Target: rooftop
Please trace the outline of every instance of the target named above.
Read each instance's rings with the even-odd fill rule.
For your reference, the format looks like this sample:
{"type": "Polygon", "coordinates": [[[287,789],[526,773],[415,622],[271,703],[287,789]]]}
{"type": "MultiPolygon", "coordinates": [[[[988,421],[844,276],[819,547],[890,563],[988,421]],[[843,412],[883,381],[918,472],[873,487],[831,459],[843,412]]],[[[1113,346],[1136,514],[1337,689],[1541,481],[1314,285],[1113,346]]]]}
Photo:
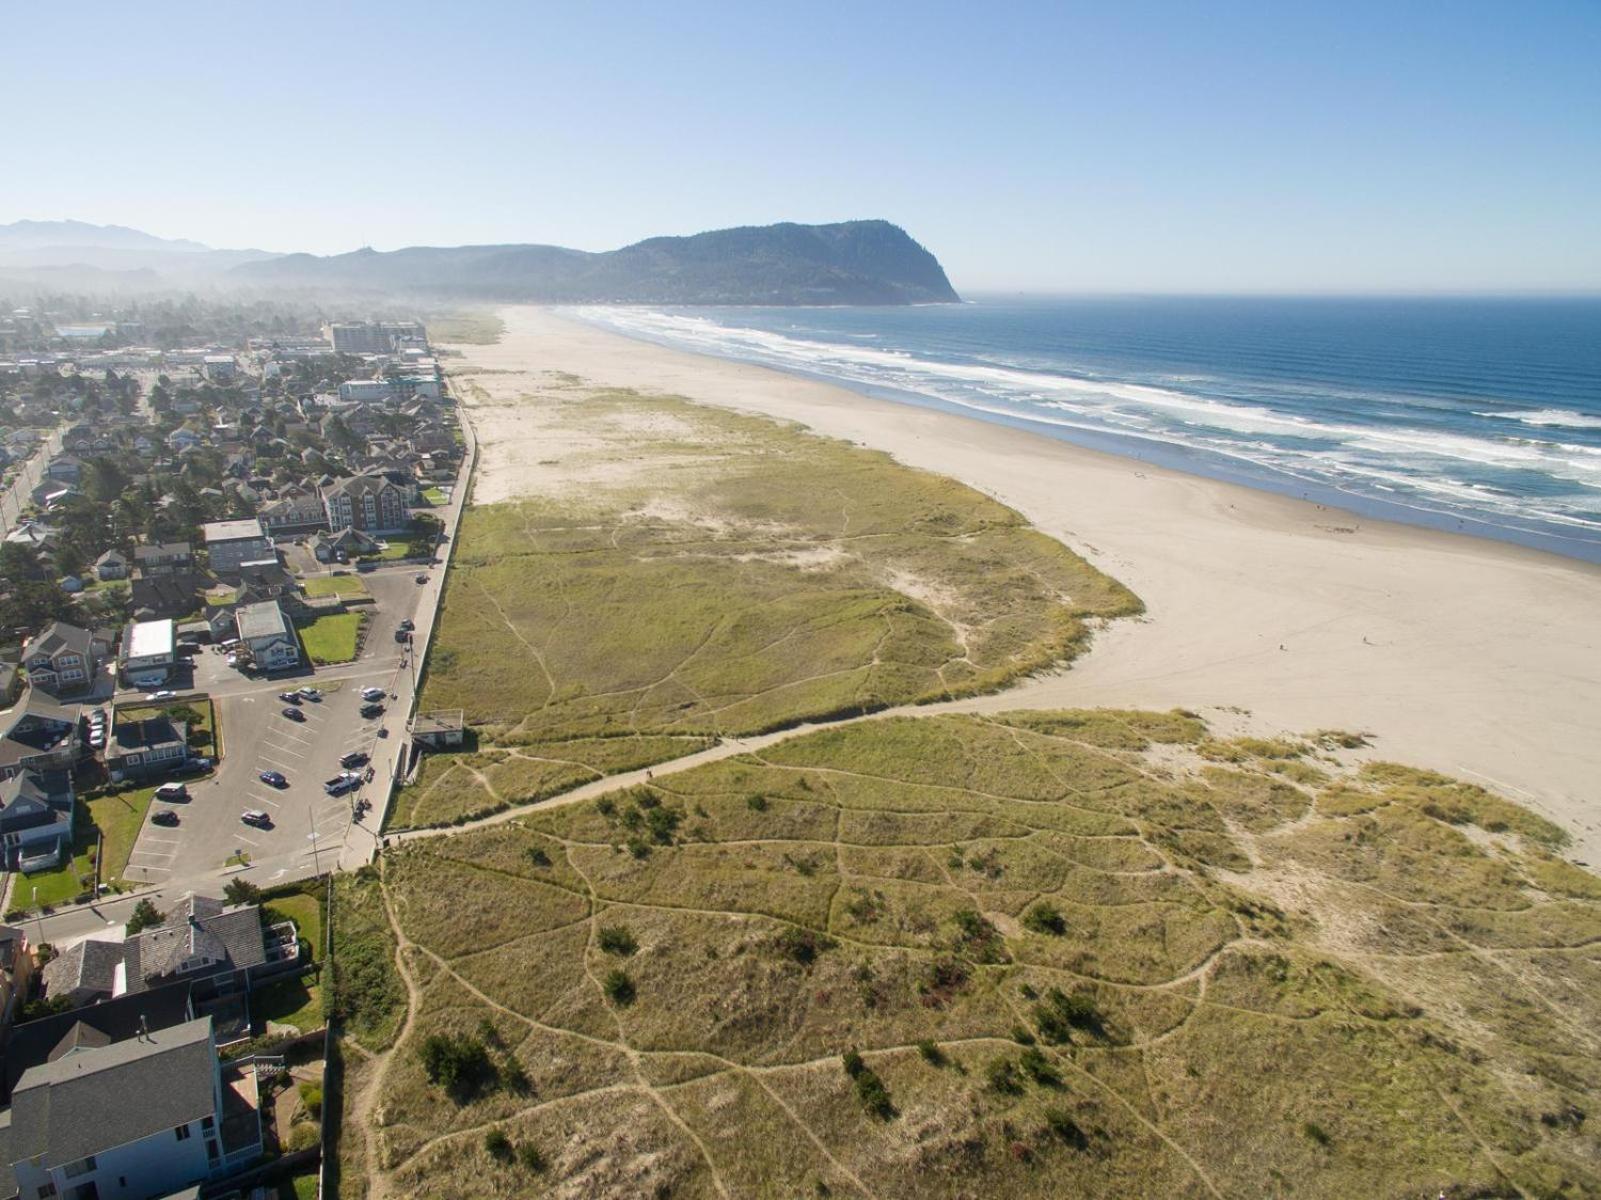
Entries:
{"type": "Polygon", "coordinates": [[[216,1066],[209,1017],[106,1045],[77,1048],[23,1073],[12,1096],[11,1155],[14,1161],[38,1158],[46,1171],[215,1114],[214,1082],[216,1066]]]}
{"type": "Polygon", "coordinates": [[[238,607],[235,615],[238,634],[243,640],[276,636],[289,633],[289,624],[280,606],[276,601],[270,600],[238,607]]]}
{"type": "Polygon", "coordinates": [[[261,521],[255,517],[235,520],[213,522],[202,525],[203,540],[207,546],[223,542],[264,537],[261,521]]]}
{"type": "Polygon", "coordinates": [[[172,619],[133,622],[128,628],[125,640],[125,656],[130,659],[173,654],[175,645],[175,625],[172,619]]]}

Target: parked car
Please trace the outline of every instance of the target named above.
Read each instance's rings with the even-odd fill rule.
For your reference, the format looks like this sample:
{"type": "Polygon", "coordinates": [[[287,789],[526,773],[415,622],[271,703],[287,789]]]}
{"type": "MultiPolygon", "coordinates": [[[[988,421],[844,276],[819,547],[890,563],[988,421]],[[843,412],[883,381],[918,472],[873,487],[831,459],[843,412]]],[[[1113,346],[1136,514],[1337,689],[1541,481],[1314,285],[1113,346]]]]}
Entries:
{"type": "Polygon", "coordinates": [[[178,814],[170,809],[161,809],[152,814],[151,820],[153,824],[164,826],[177,826],[180,822],[178,814]]]}
{"type": "Polygon", "coordinates": [[[366,752],[358,751],[352,751],[343,755],[340,760],[341,767],[352,768],[362,766],[368,762],[369,756],[366,752]]]}
{"type": "Polygon", "coordinates": [[[297,722],[304,722],[306,719],[305,715],[299,708],[291,707],[286,707],[281,711],[284,717],[297,722]]]}
{"type": "Polygon", "coordinates": [[[264,770],[257,775],[261,781],[273,787],[282,788],[288,785],[286,777],[280,772],[273,770],[264,770]]]}
{"type": "Polygon", "coordinates": [[[338,796],[360,785],[358,780],[347,776],[341,775],[328,780],[323,785],[326,793],[331,796],[338,796]]]}
{"type": "Polygon", "coordinates": [[[285,703],[299,706],[302,702],[302,698],[298,692],[284,692],[278,694],[278,698],[285,703]]]}
{"type": "Polygon", "coordinates": [[[193,756],[172,770],[174,774],[198,774],[210,770],[213,765],[212,758],[204,756],[193,756]]]}
{"type": "Polygon", "coordinates": [[[394,640],[398,643],[405,643],[410,641],[412,637],[411,631],[403,628],[398,628],[394,634],[394,640]]]}
{"type": "Polygon", "coordinates": [[[418,573],[414,578],[415,583],[419,584],[425,584],[429,578],[426,573],[418,573]]]}
{"type": "Polygon", "coordinates": [[[407,618],[402,620],[399,624],[398,628],[409,632],[415,629],[415,625],[412,619],[407,618]]]}
{"type": "Polygon", "coordinates": [[[264,829],[272,827],[272,821],[270,815],[262,810],[249,809],[241,813],[241,822],[264,829]]]}
{"type": "Polygon", "coordinates": [[[368,702],[381,701],[386,694],[384,689],[378,687],[370,686],[362,689],[360,694],[363,700],[368,702]]]}
{"type": "Polygon", "coordinates": [[[384,706],[380,703],[367,703],[362,706],[360,710],[360,715],[364,718],[374,718],[382,715],[385,710],[384,706]]]}
{"type": "Polygon", "coordinates": [[[157,788],[154,794],[155,799],[171,802],[178,801],[186,801],[190,798],[187,788],[183,783],[169,782],[161,785],[157,788]]]}
{"type": "Polygon", "coordinates": [[[145,699],[148,701],[160,701],[174,698],[177,693],[171,690],[159,690],[146,694],[145,699]]]}
{"type": "Polygon", "coordinates": [[[319,688],[307,685],[298,689],[298,694],[305,699],[315,702],[322,700],[322,694],[319,688]]]}

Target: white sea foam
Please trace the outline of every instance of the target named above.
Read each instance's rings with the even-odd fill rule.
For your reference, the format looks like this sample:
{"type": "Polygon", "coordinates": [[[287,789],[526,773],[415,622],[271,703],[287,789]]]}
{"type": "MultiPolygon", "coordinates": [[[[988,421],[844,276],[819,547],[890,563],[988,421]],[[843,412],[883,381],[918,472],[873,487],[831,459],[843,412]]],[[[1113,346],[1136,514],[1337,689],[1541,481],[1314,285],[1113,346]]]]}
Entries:
{"type": "Polygon", "coordinates": [[[1601,429],[1601,417],[1570,410],[1548,408],[1535,410],[1474,412],[1476,416],[1513,421],[1539,427],[1559,427],[1577,429],[1601,429]]]}
{"type": "MultiPolygon", "coordinates": [[[[1601,448],[1541,439],[1537,434],[1492,438],[1399,424],[1360,424],[1287,412],[1272,403],[1329,400],[1331,390],[1296,384],[1249,390],[1263,396],[1262,403],[1236,402],[1145,383],[1079,377],[990,357],[950,363],[887,347],[834,343],[718,323],[703,316],[633,308],[584,308],[574,315],[628,334],[708,353],[921,396],[989,416],[1019,418],[1069,431],[1114,435],[1129,441],[1203,450],[1266,470],[1347,491],[1370,489],[1405,495],[1419,508],[1456,513],[1470,510],[1487,519],[1595,527],[1601,518],[1601,448]],[[1529,498],[1501,488],[1493,474],[1486,483],[1458,477],[1483,472],[1530,472],[1548,479],[1565,497],[1545,496],[1541,510],[1529,498]]],[[[1537,427],[1601,429],[1601,417],[1556,409],[1476,413],[1537,427]]],[[[1350,398],[1406,405],[1406,398],[1351,393],[1350,398]]],[[[1162,382],[1178,386],[1203,377],[1169,375],[1162,382]]]]}

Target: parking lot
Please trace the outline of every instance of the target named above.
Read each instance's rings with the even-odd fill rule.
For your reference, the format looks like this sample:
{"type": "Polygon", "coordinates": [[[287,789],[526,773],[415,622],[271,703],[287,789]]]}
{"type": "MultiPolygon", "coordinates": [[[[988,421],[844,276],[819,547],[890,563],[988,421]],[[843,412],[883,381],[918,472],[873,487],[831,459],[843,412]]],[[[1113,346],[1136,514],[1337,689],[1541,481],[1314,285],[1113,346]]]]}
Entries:
{"type": "Polygon", "coordinates": [[[249,861],[252,878],[263,885],[322,859],[324,870],[337,861],[358,799],[387,783],[387,769],[374,784],[333,797],[322,786],[342,771],[340,756],[355,750],[386,761],[401,743],[403,712],[390,713],[391,693],[409,694],[412,668],[408,647],[393,640],[399,621],[412,618],[424,589],[415,584],[416,567],[393,567],[361,576],[375,600],[366,640],[356,662],[313,670],[308,667],[267,678],[250,678],[226,666],[222,655],[207,648],[195,659],[194,686],[213,697],[224,754],[217,774],[189,784],[190,799],[186,803],[152,805],[125,872],[128,879],[156,885],[217,871],[230,861],[249,861]],[[381,688],[385,714],[372,718],[361,717],[363,687],[381,688]],[[279,695],[305,687],[318,688],[321,697],[288,705],[279,695]],[[246,809],[266,813],[271,825],[257,828],[240,820],[246,809]],[[179,824],[165,827],[150,819],[165,807],[177,813],[179,824]],[[276,787],[259,779],[267,771],[280,772],[287,784],[276,787]],[[302,721],[283,716],[286,707],[303,713],[302,721]]]}

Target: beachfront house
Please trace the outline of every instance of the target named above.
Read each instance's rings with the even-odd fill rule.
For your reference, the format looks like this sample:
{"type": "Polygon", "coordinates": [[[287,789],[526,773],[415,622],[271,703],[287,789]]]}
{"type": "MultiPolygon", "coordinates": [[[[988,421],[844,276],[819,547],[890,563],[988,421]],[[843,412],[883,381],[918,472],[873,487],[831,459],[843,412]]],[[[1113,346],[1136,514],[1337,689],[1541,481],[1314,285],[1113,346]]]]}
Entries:
{"type": "Polygon", "coordinates": [[[144,1031],[116,1043],[81,1022],[60,1041],[52,1058],[24,1072],[14,1088],[9,1110],[0,1115],[0,1145],[18,1196],[31,1198],[70,1197],[79,1200],[152,1200],[230,1173],[259,1156],[263,1147],[255,1064],[222,1064],[208,1016],[168,1028],[144,1031]]]}
{"type": "Polygon", "coordinates": [[[269,672],[288,669],[299,665],[300,655],[298,638],[281,605],[275,599],[238,607],[234,613],[237,637],[248,650],[259,670],[269,672]]]}

